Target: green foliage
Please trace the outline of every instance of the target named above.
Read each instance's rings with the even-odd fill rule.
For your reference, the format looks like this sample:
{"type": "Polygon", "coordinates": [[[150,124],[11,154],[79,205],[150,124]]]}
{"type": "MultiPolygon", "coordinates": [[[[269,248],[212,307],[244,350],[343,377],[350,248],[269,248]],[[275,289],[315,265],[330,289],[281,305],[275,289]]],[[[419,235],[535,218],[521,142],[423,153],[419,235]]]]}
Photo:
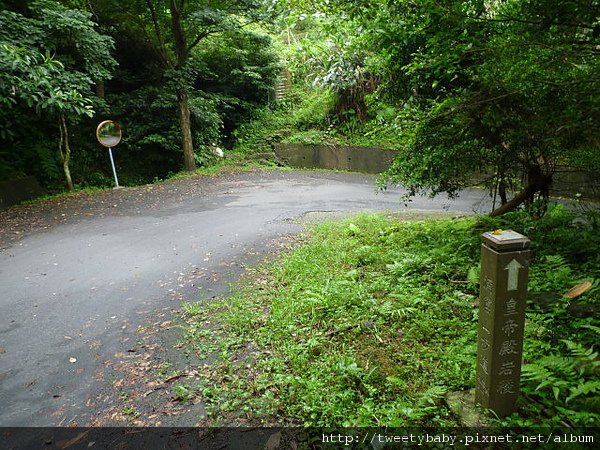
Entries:
{"type": "Polygon", "coordinates": [[[182,140],[179,119],[177,89],[188,89],[191,131],[197,165],[206,165],[216,162],[211,150],[214,145],[223,147],[229,142],[231,133],[259,107],[266,103],[278,69],[277,56],[263,29],[248,22],[261,18],[265,10],[255,2],[187,2],[180,20],[191,48],[184,64],[177,64],[173,42],[171,18],[158,2],[133,1],[124,6],[123,2],[101,1],[56,3],[45,1],[7,2],[7,9],[0,11],[0,102],[4,107],[0,111],[0,137],[4,145],[0,159],[2,177],[6,178],[33,173],[51,190],[60,186],[52,169],[60,165],[58,155],[47,142],[58,148],[55,113],[69,114],[69,136],[74,155],[70,166],[77,186],[111,186],[112,176],[106,153],[98,146],[93,132],[100,119],[118,120],[124,127],[124,140],[114,152],[121,183],[125,185],[146,183],[169,176],[181,169],[182,140]],[[159,39],[147,39],[156,33],[150,8],[154,8],[165,47],[161,51],[159,39]],[[92,95],[91,86],[101,81],[105,100],[92,95]],[[118,59],[119,70],[111,81],[115,63],[118,59]],[[88,119],[94,110],[100,117],[93,121],[88,119]],[[31,113],[35,110],[42,115],[40,121],[31,113]],[[112,38],[96,32],[100,28],[112,38]],[[100,25],[90,22],[92,16],[100,25]]]}
{"type": "Polygon", "coordinates": [[[110,53],[113,47],[112,39],[98,33],[89,13],[65,7],[55,1],[38,0],[20,3],[0,11],[0,105],[0,139],[6,151],[0,160],[17,173],[35,174],[45,186],[51,185],[56,181],[57,153],[44,144],[49,138],[58,144],[56,126],[59,117],[66,117],[71,123],[92,116],[98,103],[93,100],[90,86],[94,81],[109,78],[116,63],[110,53]]]}
{"type": "MultiPolygon", "coordinates": [[[[322,81],[328,76],[328,68],[333,64],[332,51],[337,57],[339,52],[336,47],[335,36],[328,32],[328,26],[334,27],[323,16],[306,14],[288,7],[286,12],[280,17],[275,26],[276,36],[274,42],[283,66],[291,78],[291,91],[283,101],[272,101],[267,109],[254,113],[252,121],[243,125],[234,133],[238,150],[246,153],[271,151],[273,143],[281,142],[311,144],[325,142],[335,142],[339,140],[334,125],[334,114],[336,107],[336,84],[322,81]]],[[[329,75],[333,77],[333,69],[329,75]]]]}
{"type": "Polygon", "coordinates": [[[141,414],[141,412],[137,410],[134,406],[127,405],[122,408],[121,413],[126,416],[133,418],[138,418],[141,414]]]}
{"type": "Polygon", "coordinates": [[[159,2],[133,2],[125,8],[109,6],[111,2],[98,2],[96,12],[111,26],[120,51],[117,55],[122,71],[119,75],[119,82],[107,84],[108,101],[113,105],[112,116],[123,122],[127,134],[122,146],[127,157],[122,171],[133,182],[149,182],[156,178],[163,178],[180,170],[182,157],[181,125],[179,119],[177,91],[182,89],[188,92],[194,157],[197,165],[211,165],[215,159],[210,151],[214,145],[225,148],[229,145],[232,133],[259,106],[265,105],[277,68],[277,57],[264,31],[256,25],[239,28],[246,15],[254,16],[255,12],[244,10],[251,2],[237,2],[226,4],[218,2],[187,2],[180,20],[191,49],[185,56],[185,64],[176,62],[171,21],[167,9],[159,9],[159,2]],[[157,24],[163,34],[164,50],[157,34],[150,8],[155,8],[157,24]],[[136,63],[140,58],[146,60],[145,64],[136,63]]]}
{"type": "Polygon", "coordinates": [[[557,401],[560,397],[566,405],[579,396],[600,393],[600,382],[597,378],[600,370],[600,360],[597,353],[592,348],[586,349],[572,341],[562,340],[571,354],[566,357],[553,355],[542,358],[539,362],[526,365],[523,369],[524,380],[539,383],[534,390],[538,391],[545,389],[550,390],[557,401]]]}
{"type": "Polygon", "coordinates": [[[281,56],[281,60],[290,71],[294,79],[299,85],[310,86],[314,85],[316,80],[326,73],[326,62],[335,46],[335,36],[327,26],[328,19],[322,14],[308,14],[301,10],[293,7],[287,9],[276,22],[275,30],[278,32],[276,42],[278,52],[281,56]]]}
{"type": "MultiPolygon", "coordinates": [[[[57,95],[61,97],[67,96],[71,93],[48,91],[51,87],[50,82],[52,76],[60,77],[64,66],[48,54],[44,55],[34,49],[26,49],[6,42],[1,42],[0,47],[0,57],[1,71],[0,86],[2,95],[0,101],[4,107],[13,107],[19,100],[24,102],[27,107],[36,108],[38,112],[48,106],[51,98],[57,95]],[[42,91],[45,87],[46,92],[42,91]]],[[[7,19],[15,19],[18,15],[3,11],[0,23],[6,26],[7,19]]],[[[2,128],[2,138],[6,139],[11,130],[2,128]]],[[[3,36],[3,41],[8,38],[3,36]]]]}
{"type": "Polygon", "coordinates": [[[56,143],[47,138],[46,130],[39,126],[39,119],[28,112],[13,111],[12,120],[19,121],[22,128],[13,128],[14,133],[9,143],[5,143],[3,148],[0,152],[0,180],[11,180],[21,176],[34,175],[39,180],[44,180],[47,187],[61,184],[62,175],[56,154],[56,143]]]}
{"type": "Polygon", "coordinates": [[[196,390],[188,385],[180,384],[174,385],[173,393],[174,399],[181,402],[186,402],[192,400],[196,395],[196,390]]]}
{"type": "Polygon", "coordinates": [[[94,24],[90,20],[91,15],[78,10],[68,9],[55,2],[47,0],[28,1],[28,16],[7,10],[1,11],[0,51],[3,53],[0,61],[7,66],[2,71],[0,101],[6,105],[15,104],[19,98],[28,108],[34,108],[39,113],[44,111],[61,112],[75,116],[85,115],[91,117],[92,113],[89,86],[93,80],[100,80],[109,78],[116,64],[110,53],[112,41],[109,37],[98,34],[94,29],[94,24]]]}
{"type": "MultiPolygon", "coordinates": [[[[526,211],[522,213],[510,213],[499,219],[480,218],[480,230],[488,226],[515,229],[529,236],[532,241],[532,259],[529,275],[529,289],[537,299],[531,303],[526,327],[525,364],[523,368],[522,389],[532,398],[540,402],[546,415],[553,416],[556,423],[567,418],[569,422],[581,425],[597,425],[599,420],[599,410],[597,383],[599,362],[597,356],[598,322],[594,315],[600,292],[596,282],[584,296],[571,300],[561,296],[580,281],[597,279],[600,274],[598,219],[597,213],[576,213],[561,206],[555,206],[541,219],[534,219],[526,211]]],[[[535,417],[539,407],[534,404],[526,407],[522,415],[535,417]]],[[[506,425],[520,424],[519,418],[514,417],[504,420],[506,425]]],[[[540,421],[532,418],[527,421],[530,425],[538,425],[540,421]]]]}
{"type": "MultiPolygon", "coordinates": [[[[275,393],[279,408],[284,407],[288,417],[307,425],[372,425],[374,421],[398,426],[417,422],[447,424],[455,422],[440,407],[444,391],[471,384],[470,373],[464,370],[475,347],[465,344],[464,319],[473,324],[472,295],[458,296],[453,282],[443,286],[428,284],[443,271],[448,279],[461,279],[466,256],[478,253],[478,245],[462,246],[462,252],[456,252],[460,230],[465,230],[468,224],[395,224],[379,217],[362,217],[350,223],[324,225],[315,230],[314,241],[308,246],[299,248],[280,265],[274,266],[273,295],[269,295],[269,316],[263,319],[254,315],[253,296],[237,299],[227,313],[227,326],[248,338],[255,333],[257,320],[263,324],[254,338],[259,345],[269,349],[272,357],[260,361],[264,376],[258,382],[271,388],[261,392],[257,405],[270,405],[269,397],[275,393]],[[444,247],[432,257],[424,257],[425,248],[436,243],[444,247]],[[419,271],[412,271],[408,260],[423,259],[419,271]],[[447,331],[437,336],[431,334],[443,324],[447,331]],[[414,351],[421,355],[422,360],[414,359],[414,351]],[[323,392],[327,392],[327,402],[323,402],[323,392]],[[325,263],[329,271],[321,270],[325,263]]],[[[474,340],[474,330],[465,334],[474,340]]]]}
{"type": "Polygon", "coordinates": [[[233,133],[236,143],[235,150],[242,153],[260,153],[264,151],[271,151],[273,143],[281,141],[281,139],[291,133],[290,129],[289,116],[286,110],[282,109],[275,109],[265,108],[260,110],[254,111],[253,118],[239,126],[233,133]]]}
{"type": "Polygon", "coordinates": [[[159,87],[148,86],[130,92],[126,95],[121,94],[107,97],[111,105],[111,112],[120,122],[126,132],[123,142],[119,146],[116,155],[126,154],[126,164],[120,163],[123,175],[136,173],[144,180],[151,180],[155,177],[162,178],[170,172],[175,172],[180,166],[180,137],[178,128],[175,95],[171,92],[159,87]]]}
{"type": "Polygon", "coordinates": [[[266,112],[256,115],[252,123],[246,124],[235,134],[239,144],[238,149],[245,152],[269,150],[273,142],[301,143],[305,144],[326,143],[400,148],[414,129],[413,122],[419,112],[414,108],[399,108],[373,91],[380,81],[367,68],[370,56],[361,45],[361,36],[364,32],[360,25],[346,16],[342,18],[312,11],[308,5],[293,1],[291,6],[276,22],[276,35],[275,44],[283,64],[291,76],[293,85],[292,91],[283,102],[273,105],[266,112]]]}
{"type": "Polygon", "coordinates": [[[237,143],[236,150],[245,153],[272,151],[272,145],[278,142],[312,144],[322,142],[327,139],[330,128],[329,112],[332,105],[332,96],[330,91],[321,89],[305,89],[301,86],[295,86],[290,95],[285,101],[256,111],[253,119],[241,125],[234,134],[237,143]]]}
{"type": "Polygon", "coordinates": [[[384,142],[399,150],[395,165],[386,173],[385,182],[403,184],[413,194],[424,192],[435,194],[445,192],[451,195],[473,182],[473,175],[483,173],[485,183],[492,189],[519,190],[525,177],[527,189],[519,199],[531,202],[535,191],[546,197],[548,185],[558,166],[566,164],[597,171],[600,163],[598,148],[598,89],[598,16],[600,9],[599,3],[579,0],[569,2],[514,0],[503,2],[465,1],[377,2],[332,0],[311,2],[292,2],[307,15],[317,18],[327,35],[329,61],[320,53],[321,72],[314,75],[336,89],[342,113],[335,130],[361,143],[384,142]],[[361,79],[374,86],[360,91],[361,79]],[[392,128],[396,137],[388,136],[392,128]]]}
{"type": "MultiPolygon", "coordinates": [[[[268,3],[260,0],[239,0],[224,2],[220,0],[208,1],[167,2],[159,1],[134,1],[125,3],[113,1],[97,2],[101,14],[116,20],[119,28],[127,30],[138,38],[148,40],[165,87],[177,96],[177,103],[183,162],[186,170],[191,171],[195,170],[195,159],[193,137],[194,131],[188,119],[190,111],[189,97],[194,88],[199,69],[205,69],[205,75],[210,72],[211,66],[199,67],[194,59],[194,51],[207,41],[210,36],[237,32],[241,42],[245,42],[250,33],[238,32],[250,24],[268,16],[268,3]]],[[[249,79],[254,81],[262,75],[255,67],[245,65],[247,58],[239,58],[245,70],[230,66],[232,77],[247,85],[249,79]]],[[[221,64],[226,62],[226,52],[220,50],[221,64]]],[[[242,49],[243,45],[237,45],[232,48],[242,49]]],[[[227,95],[221,95],[219,99],[223,100],[227,95]]]]}
{"type": "MultiPolygon", "coordinates": [[[[194,334],[193,345],[221,344],[223,359],[214,366],[217,373],[228,374],[225,382],[212,382],[211,408],[215,411],[239,411],[243,404],[254,419],[317,426],[456,426],[457,420],[442,402],[445,392],[470,389],[474,384],[477,317],[478,269],[481,231],[498,228],[528,229],[533,242],[533,256],[530,269],[530,286],[562,294],[581,279],[597,276],[599,264],[574,258],[582,242],[588,245],[590,254],[597,258],[600,242],[586,239],[598,231],[598,222],[577,216],[559,206],[535,222],[525,211],[494,219],[486,217],[424,222],[400,222],[373,215],[364,215],[345,222],[316,225],[307,241],[279,261],[259,269],[256,284],[244,287],[232,298],[215,302],[197,319],[203,324],[214,324],[218,317],[218,339],[212,331],[194,334]],[[240,348],[252,350],[252,371],[242,362],[234,364],[240,348]],[[556,246],[562,239],[570,241],[570,247],[556,246]]],[[[577,426],[599,424],[597,335],[600,326],[596,315],[582,312],[598,303],[600,291],[595,287],[576,300],[558,299],[549,291],[551,302],[541,305],[531,300],[527,314],[522,390],[530,400],[515,416],[497,422],[506,425],[524,424],[543,426],[563,422],[577,426]]],[[[197,308],[185,307],[189,314],[197,314],[197,308]]]]}
{"type": "MultiPolygon", "coordinates": [[[[156,86],[147,86],[124,94],[107,96],[113,116],[117,118],[126,131],[125,138],[118,148],[122,161],[120,165],[125,177],[124,184],[129,177],[132,184],[149,182],[156,178],[165,178],[168,174],[177,172],[181,165],[181,140],[176,107],[176,97],[171,90],[156,86]]],[[[194,133],[193,137],[198,153],[206,155],[206,148],[212,144],[219,142],[223,125],[221,116],[213,99],[200,92],[192,92],[189,104],[194,133]]]]}
{"type": "Polygon", "coordinates": [[[312,89],[302,93],[301,103],[297,105],[293,105],[290,112],[291,120],[295,127],[302,131],[309,131],[323,129],[327,127],[330,123],[330,114],[333,107],[334,98],[331,91],[324,89],[312,89]]]}
{"type": "MultiPolygon", "coordinates": [[[[491,229],[513,229],[529,237],[532,242],[533,257],[537,265],[544,262],[551,263],[559,258],[559,265],[545,267],[547,269],[555,269],[560,265],[560,258],[564,259],[568,265],[580,267],[582,271],[578,276],[582,277],[588,274],[595,278],[599,276],[600,255],[596,250],[600,245],[600,235],[596,232],[600,224],[597,212],[592,211],[579,214],[566,208],[562,205],[556,205],[548,211],[546,215],[541,220],[528,214],[510,213],[501,218],[494,218],[480,217],[479,222],[480,230],[491,229]],[[548,261],[547,256],[552,256],[548,261]]],[[[550,276],[554,276],[550,271],[546,271],[550,276]]]]}
{"type": "Polygon", "coordinates": [[[579,425],[597,426],[600,419],[600,359],[596,350],[592,347],[586,348],[579,344],[569,340],[561,340],[563,353],[544,356],[537,361],[524,365],[522,375],[525,392],[537,398],[547,411],[557,411],[577,421],[579,425]]]}
{"type": "MultiPolygon", "coordinates": [[[[255,32],[239,30],[208,38],[194,53],[190,64],[196,71],[196,84],[214,101],[224,124],[223,134],[226,140],[233,130],[249,117],[257,106],[266,104],[268,100],[277,75],[280,69],[279,63],[270,38],[259,29],[255,32]]],[[[213,138],[212,143],[220,140],[213,138]]]]}

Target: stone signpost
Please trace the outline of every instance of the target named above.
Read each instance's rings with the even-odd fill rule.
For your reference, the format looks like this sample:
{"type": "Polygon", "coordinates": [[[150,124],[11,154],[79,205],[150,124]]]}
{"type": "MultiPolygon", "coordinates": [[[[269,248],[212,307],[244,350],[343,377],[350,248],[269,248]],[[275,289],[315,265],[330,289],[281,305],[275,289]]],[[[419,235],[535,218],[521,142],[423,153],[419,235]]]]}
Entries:
{"type": "Polygon", "coordinates": [[[476,403],[495,412],[500,417],[508,415],[514,412],[519,389],[524,331],[530,240],[521,234],[509,230],[484,233],[482,246],[477,354],[477,368],[475,398],[476,403]]]}

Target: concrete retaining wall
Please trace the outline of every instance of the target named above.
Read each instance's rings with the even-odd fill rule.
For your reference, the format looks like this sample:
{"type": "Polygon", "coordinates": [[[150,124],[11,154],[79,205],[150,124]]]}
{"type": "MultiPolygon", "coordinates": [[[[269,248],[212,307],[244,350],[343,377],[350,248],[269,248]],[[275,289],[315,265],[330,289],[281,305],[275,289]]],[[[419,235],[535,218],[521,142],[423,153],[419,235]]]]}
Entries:
{"type": "MultiPolygon", "coordinates": [[[[326,145],[282,144],[274,144],[274,151],[278,160],[291,167],[335,169],[377,174],[386,170],[390,165],[395,155],[396,151],[369,147],[359,147],[326,145]]],[[[554,177],[554,182],[551,189],[551,195],[570,197],[577,193],[582,193],[584,198],[596,200],[600,200],[600,175],[596,175],[572,168],[561,167],[554,177]]]]}
{"type": "Polygon", "coordinates": [[[23,201],[33,199],[44,194],[44,193],[36,178],[32,176],[14,180],[0,182],[0,209],[5,208],[23,201]]]}
{"type": "Polygon", "coordinates": [[[282,144],[275,144],[274,149],[277,158],[282,162],[292,167],[334,169],[354,171],[369,173],[380,173],[384,171],[390,166],[395,154],[394,150],[389,150],[367,147],[359,147],[324,145],[282,144]]]}

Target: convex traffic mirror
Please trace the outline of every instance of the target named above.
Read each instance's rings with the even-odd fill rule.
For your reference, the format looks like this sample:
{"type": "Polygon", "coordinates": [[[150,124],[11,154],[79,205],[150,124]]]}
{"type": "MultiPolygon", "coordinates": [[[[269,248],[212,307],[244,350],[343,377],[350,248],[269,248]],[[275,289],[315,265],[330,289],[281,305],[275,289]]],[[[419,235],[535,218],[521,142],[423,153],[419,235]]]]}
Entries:
{"type": "Polygon", "coordinates": [[[97,139],[102,146],[110,148],[114,147],[119,144],[122,138],[122,129],[120,125],[116,122],[109,120],[100,123],[97,128],[96,133],[97,139]]]}
{"type": "Polygon", "coordinates": [[[118,189],[119,185],[116,168],[113,157],[112,148],[119,144],[122,138],[122,128],[117,122],[110,120],[106,120],[99,124],[96,130],[96,135],[97,139],[101,145],[108,148],[113,173],[115,181],[115,187],[118,189]]]}

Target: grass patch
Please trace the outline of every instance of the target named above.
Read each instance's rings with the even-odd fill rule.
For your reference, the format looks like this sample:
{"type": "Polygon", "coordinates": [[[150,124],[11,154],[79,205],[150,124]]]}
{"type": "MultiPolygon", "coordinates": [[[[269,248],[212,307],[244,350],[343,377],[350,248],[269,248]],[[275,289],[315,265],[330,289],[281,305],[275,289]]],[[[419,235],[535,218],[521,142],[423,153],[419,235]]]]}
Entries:
{"type": "Polygon", "coordinates": [[[273,167],[268,165],[264,164],[259,161],[248,161],[243,154],[233,152],[229,152],[227,158],[215,159],[211,164],[199,167],[194,172],[182,171],[171,175],[164,180],[159,181],[162,182],[166,182],[174,180],[193,178],[197,176],[216,176],[225,173],[237,173],[250,172],[256,170],[263,170],[273,167]]]}
{"type": "Polygon", "coordinates": [[[257,269],[252,282],[244,284],[233,297],[216,301],[203,308],[188,304],[184,309],[188,324],[187,347],[206,358],[206,350],[218,355],[205,374],[205,383],[201,390],[214,426],[233,417],[240,423],[292,424],[322,426],[456,426],[458,420],[449,410],[443,397],[450,391],[471,389],[475,383],[475,370],[478,280],[481,232],[497,228],[511,228],[526,234],[533,240],[530,291],[551,293],[549,302],[530,301],[526,327],[525,366],[522,379],[523,405],[518,413],[502,421],[506,425],[544,425],[566,423],[572,425],[596,426],[600,423],[597,343],[600,323],[595,313],[600,295],[598,284],[578,299],[568,300],[561,295],[582,279],[597,279],[600,274],[600,221],[596,215],[580,219],[558,207],[539,220],[530,219],[525,213],[511,214],[499,219],[475,218],[400,223],[377,215],[363,215],[347,221],[314,225],[304,243],[274,262],[257,269]]]}
{"type": "Polygon", "coordinates": [[[78,196],[93,195],[99,193],[112,188],[97,187],[91,187],[76,187],[74,191],[68,191],[52,194],[46,194],[29,200],[25,200],[17,204],[19,205],[33,205],[45,202],[80,197],[78,196]]]}

